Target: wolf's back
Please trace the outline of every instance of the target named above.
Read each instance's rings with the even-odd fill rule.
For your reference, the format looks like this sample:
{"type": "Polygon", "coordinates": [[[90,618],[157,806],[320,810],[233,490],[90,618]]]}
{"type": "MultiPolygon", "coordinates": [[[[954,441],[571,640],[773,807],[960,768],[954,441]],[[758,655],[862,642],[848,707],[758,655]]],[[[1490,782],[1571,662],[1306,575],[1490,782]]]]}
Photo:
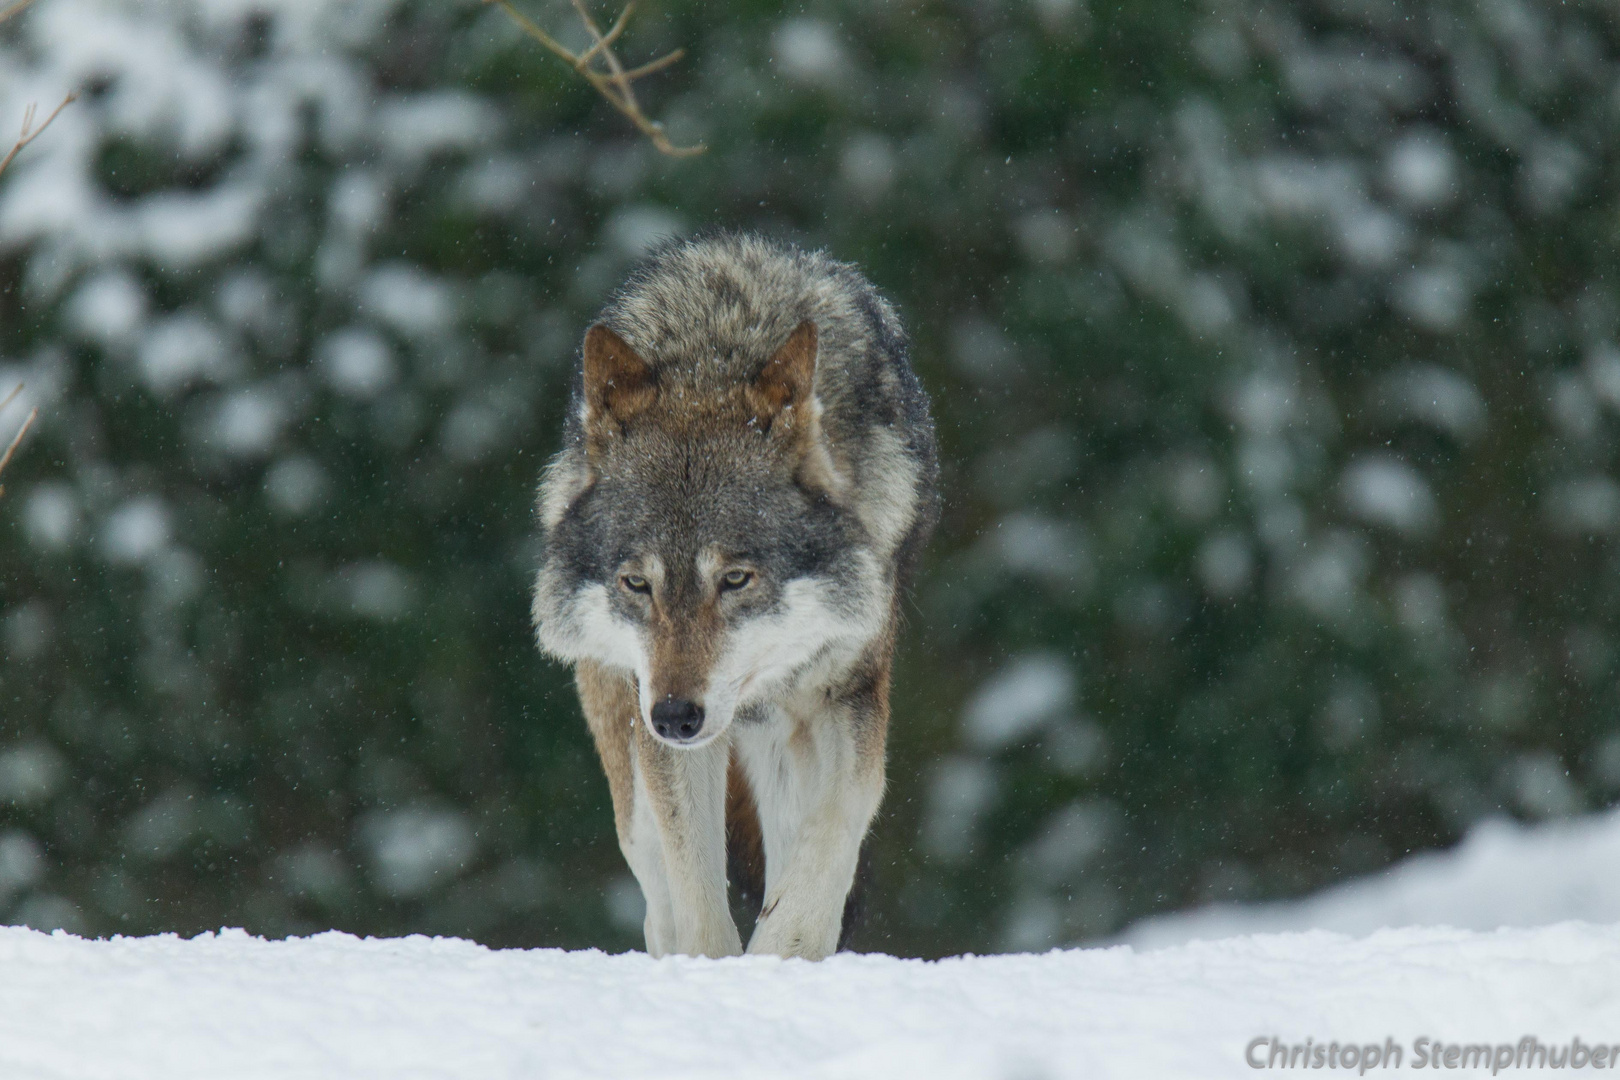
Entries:
{"type": "Polygon", "coordinates": [[[799,324],[809,319],[817,326],[819,347],[814,386],[822,409],[820,425],[832,459],[849,479],[851,506],[871,537],[874,554],[905,578],[937,516],[937,456],[927,398],[909,365],[905,333],[893,308],[852,265],[750,234],[717,233],[669,243],[654,252],[611,299],[600,317],[657,371],[661,387],[696,399],[721,394],[753,378],[799,324]]]}

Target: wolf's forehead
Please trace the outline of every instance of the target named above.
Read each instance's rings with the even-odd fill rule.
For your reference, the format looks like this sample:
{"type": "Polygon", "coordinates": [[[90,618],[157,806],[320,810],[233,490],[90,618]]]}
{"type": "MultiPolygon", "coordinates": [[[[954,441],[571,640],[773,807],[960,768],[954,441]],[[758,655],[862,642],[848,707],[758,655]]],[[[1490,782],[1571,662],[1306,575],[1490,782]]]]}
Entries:
{"type": "Polygon", "coordinates": [[[647,552],[658,552],[664,559],[690,563],[699,560],[709,553],[727,556],[774,547],[781,524],[777,511],[769,505],[769,500],[726,500],[696,503],[666,499],[649,499],[637,508],[632,521],[626,521],[622,539],[647,552]]]}
{"type": "Polygon", "coordinates": [[[642,498],[655,502],[663,512],[678,511],[685,505],[702,507],[705,512],[712,512],[716,501],[759,489],[781,471],[780,455],[740,417],[686,415],[650,417],[640,428],[625,435],[602,466],[602,475],[641,492],[642,498]]]}
{"type": "Polygon", "coordinates": [[[639,486],[620,490],[607,499],[613,510],[598,521],[598,538],[621,558],[644,558],[656,554],[667,566],[689,568],[707,559],[726,559],[744,556],[763,559],[793,542],[788,532],[804,517],[790,495],[770,479],[757,477],[718,487],[639,486]]]}
{"type": "Polygon", "coordinates": [[[731,546],[711,541],[693,549],[664,551],[654,548],[642,553],[636,560],[644,574],[659,580],[667,580],[674,576],[686,575],[694,569],[701,578],[712,577],[728,567],[738,554],[731,546]]]}

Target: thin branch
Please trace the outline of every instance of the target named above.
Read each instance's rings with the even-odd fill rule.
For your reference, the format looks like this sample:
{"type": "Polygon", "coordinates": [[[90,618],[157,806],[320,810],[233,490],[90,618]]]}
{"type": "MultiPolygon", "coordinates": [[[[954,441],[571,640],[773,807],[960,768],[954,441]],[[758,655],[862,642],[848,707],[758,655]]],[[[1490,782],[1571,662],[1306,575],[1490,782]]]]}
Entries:
{"type": "Polygon", "coordinates": [[[593,46],[581,55],[575,66],[577,70],[583,70],[596,55],[616,40],[623,31],[627,23],[634,6],[633,2],[627,3],[616,22],[606,35],[599,36],[593,46]]]}
{"type": "Polygon", "coordinates": [[[575,68],[605,100],[623,115],[665,155],[680,157],[696,155],[706,151],[705,145],[677,146],[670,142],[661,124],[647,117],[637,101],[632,84],[636,79],[663,69],[681,58],[685,52],[680,49],[634,69],[626,70],[612,49],[612,44],[623,32],[633,9],[633,3],[628,3],[612,26],[604,34],[581,0],[571,1],[592,39],[592,45],[580,54],[573,53],[518,10],[510,0],[485,0],[504,11],[523,32],[575,68]],[[596,66],[599,59],[606,69],[596,66]]]}
{"type": "Polygon", "coordinates": [[[682,59],[685,54],[684,48],[677,48],[665,56],[625,72],[625,78],[633,80],[660,70],[682,59]]]}
{"type": "MultiPolygon", "coordinates": [[[[586,55],[601,51],[609,70],[609,76],[618,90],[622,109],[639,111],[632,89],[624,76],[624,71],[616,56],[609,47],[609,39],[602,34],[582,0],[571,0],[572,5],[595,43],[586,55]]],[[[632,0],[621,17],[621,23],[633,5],[632,0]]]]}
{"type": "MultiPolygon", "coordinates": [[[[32,409],[0,458],[0,473],[3,473],[29,429],[37,417],[38,411],[37,407],[32,409]]],[[[12,403],[23,390],[23,385],[19,384],[0,404],[0,412],[12,403]]],[[[4,486],[0,483],[0,495],[4,494],[4,486]]]]}
{"type": "Polygon", "coordinates": [[[0,11],[0,23],[4,23],[13,17],[19,14],[33,3],[35,0],[16,0],[16,1],[0,11]]]}
{"type": "Polygon", "coordinates": [[[507,0],[486,0],[502,8],[522,31],[539,42],[545,47],[571,64],[576,64],[579,58],[559,43],[519,11],[507,0]]]}
{"type": "MultiPolygon", "coordinates": [[[[66,106],[75,100],[76,94],[69,94],[37,128],[32,126],[37,107],[31,103],[26,107],[21,131],[17,140],[0,161],[0,174],[4,171],[21,151],[51,124],[66,106]]],[[[0,457],[0,473],[4,472],[39,413],[36,406],[29,413],[0,457]]],[[[19,14],[32,4],[35,0],[17,0],[0,11],[0,25],[19,14]]],[[[20,384],[0,402],[0,413],[9,407],[23,391],[25,385],[20,384]]],[[[0,496],[4,495],[4,485],[0,483],[0,496]]]]}
{"type": "Polygon", "coordinates": [[[37,128],[33,127],[33,121],[36,114],[36,107],[32,103],[25,108],[23,123],[20,135],[8,153],[0,161],[0,173],[3,173],[20,151],[46,130],[62,111],[77,98],[77,94],[69,94],[37,128]]]}

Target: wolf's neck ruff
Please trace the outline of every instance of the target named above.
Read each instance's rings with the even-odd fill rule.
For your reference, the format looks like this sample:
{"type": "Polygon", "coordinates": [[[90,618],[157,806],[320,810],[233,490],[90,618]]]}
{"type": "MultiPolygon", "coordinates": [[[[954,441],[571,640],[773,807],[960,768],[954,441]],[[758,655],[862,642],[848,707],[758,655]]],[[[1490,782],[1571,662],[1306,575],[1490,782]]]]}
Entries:
{"type": "Polygon", "coordinates": [[[818,957],[837,947],[860,844],[882,792],[889,670],[899,593],[936,514],[934,441],[926,399],[908,365],[903,334],[892,309],[851,266],[754,237],[723,234],[665,246],[636,271],[585,335],[565,446],[547,469],[539,497],[547,551],[535,585],[534,610],[541,648],[576,667],[582,704],[610,781],[620,844],[648,899],[647,942],[650,951],[724,954],[741,948],[725,899],[726,775],[756,827],[731,833],[756,837],[764,852],[763,904],[749,951],[818,957]]]}

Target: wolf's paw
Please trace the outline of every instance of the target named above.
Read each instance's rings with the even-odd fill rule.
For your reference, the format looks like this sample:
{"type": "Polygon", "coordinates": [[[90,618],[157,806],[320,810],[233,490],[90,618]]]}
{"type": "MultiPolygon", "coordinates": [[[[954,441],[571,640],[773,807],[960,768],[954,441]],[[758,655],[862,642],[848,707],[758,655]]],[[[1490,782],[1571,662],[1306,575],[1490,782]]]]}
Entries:
{"type": "Polygon", "coordinates": [[[839,928],[839,919],[836,915],[832,920],[818,919],[793,918],[793,913],[773,906],[757,922],[747,950],[749,955],[775,955],[785,958],[796,957],[811,960],[824,959],[836,950],[839,928]]]}
{"type": "Polygon", "coordinates": [[[675,948],[669,951],[681,955],[717,958],[741,955],[743,951],[738,933],[728,914],[723,924],[705,928],[693,928],[684,933],[677,930],[675,948]]]}

